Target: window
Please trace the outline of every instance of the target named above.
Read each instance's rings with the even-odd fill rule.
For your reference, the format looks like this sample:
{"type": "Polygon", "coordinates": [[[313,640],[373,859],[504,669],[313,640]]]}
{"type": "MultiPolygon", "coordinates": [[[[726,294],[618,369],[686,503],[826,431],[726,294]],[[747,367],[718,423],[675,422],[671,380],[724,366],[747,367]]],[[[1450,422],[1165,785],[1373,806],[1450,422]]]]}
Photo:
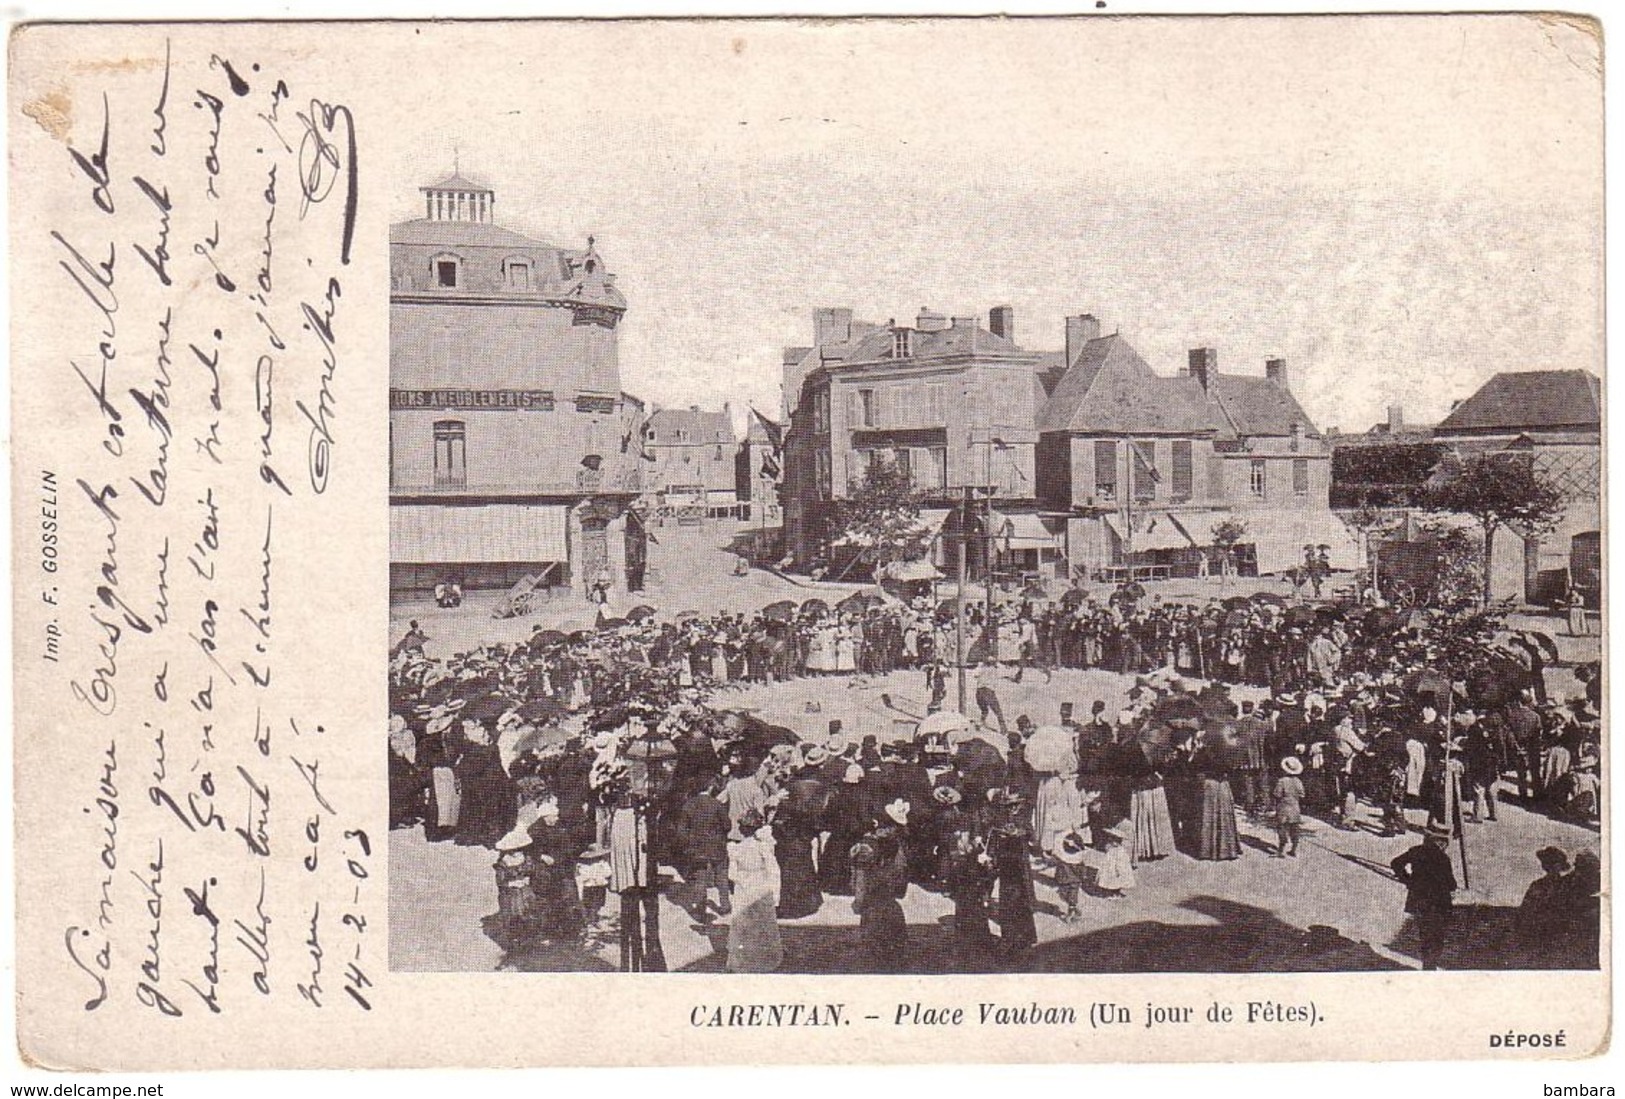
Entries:
{"type": "Polygon", "coordinates": [[[1115,441],[1101,440],[1094,443],[1095,486],[1094,495],[1103,502],[1114,502],[1117,497],[1118,473],[1117,445],[1115,441]]]}
{"type": "Polygon", "coordinates": [[[827,499],[831,494],[831,465],[829,452],[820,448],[815,454],[815,491],[818,497],[827,499]]]}
{"type": "Polygon", "coordinates": [[[946,447],[931,447],[926,452],[929,462],[927,480],[923,487],[941,490],[947,490],[947,452],[946,447]]]}
{"type": "Polygon", "coordinates": [[[1190,440],[1173,440],[1172,445],[1171,461],[1172,471],[1171,493],[1173,500],[1180,502],[1187,501],[1193,496],[1193,469],[1192,444],[1190,440]]]}
{"type": "Polygon", "coordinates": [[[1250,490],[1253,497],[1264,498],[1267,490],[1266,473],[1266,462],[1261,459],[1253,459],[1250,464],[1250,490]]]}
{"type": "Polygon", "coordinates": [[[830,395],[828,390],[820,390],[814,394],[812,408],[813,432],[820,434],[828,432],[830,415],[830,395]]]}
{"type": "Polygon", "coordinates": [[[440,258],[433,262],[436,285],[442,288],[456,288],[459,283],[459,262],[453,258],[440,258]]]}
{"type": "Polygon", "coordinates": [[[1292,464],[1293,490],[1294,496],[1300,498],[1307,497],[1309,486],[1309,464],[1307,459],[1294,459],[1292,464]]]}
{"type": "Polygon", "coordinates": [[[893,358],[897,359],[910,358],[912,351],[912,330],[906,329],[896,329],[893,333],[893,358]]]}
{"type": "Polygon", "coordinates": [[[435,452],[434,461],[434,482],[437,486],[450,487],[465,487],[467,482],[466,463],[466,425],[461,421],[436,421],[433,426],[435,452]]]}
{"type": "Polygon", "coordinates": [[[931,426],[943,425],[946,421],[945,406],[945,386],[941,383],[931,383],[926,386],[926,407],[925,422],[931,426]]]}
{"type": "Polygon", "coordinates": [[[874,427],[876,423],[876,394],[874,390],[865,389],[858,391],[859,413],[856,422],[864,427],[874,427]]]}
{"type": "Polygon", "coordinates": [[[1154,499],[1156,495],[1156,483],[1161,479],[1156,467],[1155,442],[1150,440],[1137,440],[1132,443],[1133,464],[1132,481],[1134,497],[1137,501],[1154,499]]]}
{"type": "Polygon", "coordinates": [[[895,466],[908,481],[911,485],[913,482],[913,474],[910,449],[905,448],[894,449],[892,456],[895,466]]]}
{"type": "Polygon", "coordinates": [[[531,264],[527,261],[510,260],[507,264],[507,281],[510,289],[526,291],[531,290],[531,264]]]}

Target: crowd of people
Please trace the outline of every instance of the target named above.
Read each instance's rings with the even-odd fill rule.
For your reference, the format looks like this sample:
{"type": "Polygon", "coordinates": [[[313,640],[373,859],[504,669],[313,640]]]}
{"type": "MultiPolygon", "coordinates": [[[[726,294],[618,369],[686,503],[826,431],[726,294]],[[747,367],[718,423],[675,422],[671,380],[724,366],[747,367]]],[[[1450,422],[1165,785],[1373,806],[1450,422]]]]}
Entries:
{"type": "MultiPolygon", "coordinates": [[[[856,966],[886,973],[906,970],[910,935],[901,902],[911,886],[951,900],[954,952],[963,969],[1028,968],[1036,942],[1037,880],[1049,879],[1070,922],[1134,889],[1139,866],[1176,855],[1219,862],[1243,857],[1237,819],[1250,816],[1277,834],[1273,857],[1297,856],[1305,817],[1394,837],[1425,829],[1444,836],[1497,819],[1503,786],[1529,804],[1594,825],[1599,810],[1600,672],[1583,669],[1584,695],[1562,701],[1547,694],[1544,666],[1556,658],[1537,635],[1509,633],[1488,617],[1462,621],[1369,608],[1291,605],[1270,598],[1170,604],[1125,585],[1103,600],[1072,591],[1053,601],[1023,600],[965,615],[978,662],[977,714],[967,718],[942,708],[957,608],[869,595],[838,605],[774,605],[758,613],[665,621],[643,611],[568,634],[538,629],[528,642],[431,660],[416,622],[394,651],[389,771],[393,825],[423,824],[428,839],[491,847],[497,855],[501,937],[510,945],[618,933],[623,969],[663,969],[658,898],[665,887],[701,928],[725,918],[729,969],[766,972],[784,964],[779,922],[811,916],[836,897],[858,917],[856,966]],[[816,739],[717,707],[719,685],[806,675],[880,673],[918,669],[931,701],[912,741],[831,726],[816,739]],[[1039,726],[1025,713],[1008,725],[998,696],[1003,664],[1040,673],[1056,667],[1104,667],[1134,676],[1126,705],[1060,703],[1058,723],[1039,726]],[[677,693],[629,706],[629,668],[661,673],[677,693]],[[619,917],[602,915],[609,893],[619,896],[619,917]],[[674,869],[682,884],[663,885],[662,866],[674,869]]],[[[1439,921],[1428,916],[1424,963],[1437,963],[1439,921]]]]}

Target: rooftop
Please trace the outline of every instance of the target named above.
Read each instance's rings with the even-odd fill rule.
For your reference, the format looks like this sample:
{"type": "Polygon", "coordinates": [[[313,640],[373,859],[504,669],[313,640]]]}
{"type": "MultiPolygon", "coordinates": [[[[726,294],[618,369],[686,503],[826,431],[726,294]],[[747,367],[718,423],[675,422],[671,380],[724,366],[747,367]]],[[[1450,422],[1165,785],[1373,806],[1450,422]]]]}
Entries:
{"type": "Polygon", "coordinates": [[[1530,430],[1600,430],[1601,410],[1600,381],[1591,371],[1576,369],[1497,373],[1476,392],[1461,403],[1436,427],[1439,435],[1458,433],[1520,433],[1530,430]]]}

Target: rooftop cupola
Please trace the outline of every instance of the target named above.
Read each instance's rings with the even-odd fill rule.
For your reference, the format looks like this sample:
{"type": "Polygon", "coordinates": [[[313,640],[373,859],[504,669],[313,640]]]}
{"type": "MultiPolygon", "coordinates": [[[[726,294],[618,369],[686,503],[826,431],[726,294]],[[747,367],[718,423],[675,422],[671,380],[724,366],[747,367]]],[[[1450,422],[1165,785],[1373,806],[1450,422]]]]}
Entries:
{"type": "Polygon", "coordinates": [[[453,221],[479,223],[492,223],[495,198],[493,190],[462,176],[455,170],[453,174],[437,183],[420,188],[426,200],[426,218],[431,221],[453,221]]]}

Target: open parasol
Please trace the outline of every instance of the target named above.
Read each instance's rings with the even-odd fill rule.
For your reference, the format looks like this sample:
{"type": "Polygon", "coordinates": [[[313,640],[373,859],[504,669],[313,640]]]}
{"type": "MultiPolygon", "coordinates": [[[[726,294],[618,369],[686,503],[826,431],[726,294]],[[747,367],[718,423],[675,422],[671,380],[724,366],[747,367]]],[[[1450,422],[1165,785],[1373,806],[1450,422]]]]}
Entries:
{"type": "Polygon", "coordinates": [[[1252,600],[1246,596],[1236,595],[1225,598],[1221,602],[1222,606],[1230,610],[1245,609],[1251,604],[1252,600]]]}
{"type": "Polygon", "coordinates": [[[1044,726],[1037,729],[1026,742],[1024,748],[1024,758],[1033,771],[1060,774],[1076,773],[1078,764],[1073,738],[1067,730],[1058,726],[1044,726]]]}
{"type": "Polygon", "coordinates": [[[761,612],[763,617],[770,620],[784,622],[794,618],[797,607],[795,602],[791,600],[781,600],[764,607],[761,612]]]}
{"type": "Polygon", "coordinates": [[[1062,595],[1060,601],[1062,607],[1070,610],[1083,603],[1088,597],[1086,592],[1077,588],[1071,588],[1062,595]]]}
{"type": "Polygon", "coordinates": [[[1418,695],[1430,695],[1440,698],[1448,697],[1452,689],[1452,683],[1448,676],[1432,668],[1421,668],[1406,675],[1402,681],[1402,687],[1408,692],[1418,695]]]}
{"type": "Polygon", "coordinates": [[[829,609],[829,605],[825,600],[818,598],[811,598],[801,603],[801,611],[806,614],[828,613],[829,609]]]}
{"type": "Polygon", "coordinates": [[[635,606],[625,614],[628,622],[640,623],[654,617],[657,613],[655,608],[647,604],[635,606]]]}
{"type": "Polygon", "coordinates": [[[942,735],[970,728],[970,722],[965,716],[955,711],[940,711],[928,715],[921,721],[916,731],[918,736],[942,735]]]}

